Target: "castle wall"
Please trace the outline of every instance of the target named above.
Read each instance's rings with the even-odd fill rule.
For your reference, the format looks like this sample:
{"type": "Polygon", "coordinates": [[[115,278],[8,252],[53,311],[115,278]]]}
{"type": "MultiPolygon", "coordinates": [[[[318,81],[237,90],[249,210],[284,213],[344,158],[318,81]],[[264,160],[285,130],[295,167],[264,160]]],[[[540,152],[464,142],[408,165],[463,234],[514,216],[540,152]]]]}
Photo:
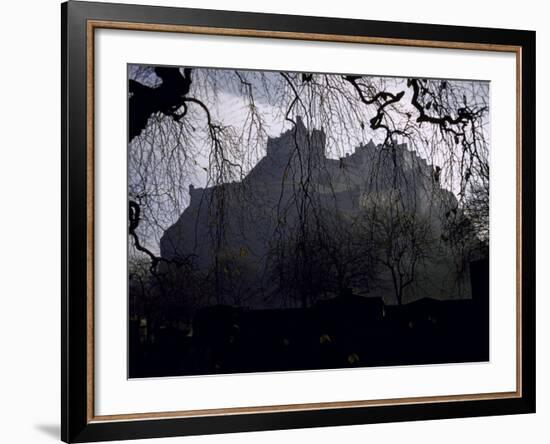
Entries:
{"type": "MultiPolygon", "coordinates": [[[[203,189],[190,187],[190,204],[175,224],[166,231],[161,241],[161,255],[166,258],[193,256],[198,271],[204,275],[212,272],[214,263],[225,263],[243,270],[239,283],[251,294],[262,295],[247,301],[253,306],[266,306],[265,295],[275,292],[274,278],[269,271],[273,261],[273,247],[291,240],[306,218],[311,218],[307,225],[314,226],[319,217],[329,236],[335,236],[344,224],[355,225],[364,212],[374,209],[379,213],[386,208],[400,208],[402,214],[413,215],[419,223],[425,224],[430,237],[430,250],[418,261],[414,282],[404,290],[404,303],[427,296],[439,299],[470,298],[467,252],[453,250],[444,239],[446,215],[458,203],[452,193],[442,189],[433,176],[433,167],[402,144],[389,148],[369,143],[343,159],[327,159],[325,155],[326,134],[319,130],[308,131],[299,119],[295,128],[267,141],[267,153],[241,182],[203,189]],[[309,170],[298,162],[308,159],[309,170]]],[[[371,296],[381,296],[386,303],[395,303],[390,270],[379,266],[377,283],[355,289],[371,296]]]]}

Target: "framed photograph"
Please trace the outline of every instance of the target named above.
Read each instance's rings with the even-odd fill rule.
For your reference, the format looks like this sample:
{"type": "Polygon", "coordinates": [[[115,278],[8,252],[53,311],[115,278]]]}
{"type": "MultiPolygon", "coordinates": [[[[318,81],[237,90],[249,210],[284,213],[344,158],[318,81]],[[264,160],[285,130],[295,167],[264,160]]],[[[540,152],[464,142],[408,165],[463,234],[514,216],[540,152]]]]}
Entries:
{"type": "Polygon", "coordinates": [[[62,440],[81,442],[535,412],[535,32],[524,31],[68,1],[62,5],[62,361],[62,440]]]}

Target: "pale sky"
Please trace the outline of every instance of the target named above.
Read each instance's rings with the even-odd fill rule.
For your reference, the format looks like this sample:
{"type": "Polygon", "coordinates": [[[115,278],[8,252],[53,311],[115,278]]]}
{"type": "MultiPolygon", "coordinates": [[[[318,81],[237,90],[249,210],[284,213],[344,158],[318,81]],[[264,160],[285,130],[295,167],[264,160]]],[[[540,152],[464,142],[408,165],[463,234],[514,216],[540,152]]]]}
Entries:
{"type": "MultiPolygon", "coordinates": [[[[209,109],[215,122],[234,128],[236,132],[245,126],[248,106],[245,94],[239,89],[240,85],[223,80],[234,71],[217,69],[212,78],[207,78],[202,83],[194,81],[189,95],[199,97],[209,109]],[[215,94],[210,92],[208,81],[215,82],[215,94]],[[217,81],[218,73],[222,81],[217,81]]],[[[159,214],[163,207],[170,216],[160,218],[156,227],[151,227],[145,235],[149,247],[158,253],[158,241],[164,229],[174,222],[188,204],[188,188],[191,183],[197,188],[208,186],[208,177],[210,148],[208,139],[201,140],[198,134],[192,162],[186,161],[186,174],[177,178],[177,202],[167,201],[159,202],[156,207],[159,214]]],[[[290,124],[284,121],[284,108],[274,100],[265,96],[264,91],[270,91],[280,86],[280,73],[274,72],[264,73],[263,79],[268,88],[263,88],[254,72],[241,71],[254,89],[255,104],[264,119],[264,128],[268,136],[275,137],[290,128],[290,124]]],[[[372,138],[375,143],[382,143],[384,136],[383,132],[370,130],[367,117],[365,130],[359,131],[343,143],[338,139],[331,138],[329,133],[327,143],[327,157],[337,158],[353,152],[361,143],[365,144],[372,138]]],[[[405,78],[389,78],[371,77],[375,81],[384,82],[384,88],[394,94],[405,90],[405,95],[397,106],[413,108],[410,103],[412,92],[407,86],[405,78]]],[[[135,138],[129,147],[130,153],[153,149],[154,152],[166,150],[168,145],[177,145],[178,141],[173,137],[160,135],[152,142],[153,146],[135,138]]],[[[160,83],[151,66],[128,65],[128,74],[130,78],[152,87],[156,86],[160,83]]],[[[264,137],[252,148],[242,146],[242,152],[246,154],[246,160],[244,164],[244,176],[265,154],[266,139],[264,137]]],[[[438,164],[441,157],[433,148],[421,144],[409,149],[415,149],[420,157],[429,158],[429,163],[438,164]]],[[[134,189],[132,185],[138,185],[144,178],[130,168],[129,175],[130,192],[134,189]]],[[[442,181],[451,190],[459,179],[443,171],[442,181]]],[[[434,136],[433,131],[429,124],[424,124],[422,131],[429,137],[434,136]]],[[[149,174],[162,174],[163,164],[159,164],[149,174]]],[[[396,125],[403,125],[402,116],[393,113],[396,125]]],[[[200,68],[192,68],[196,71],[208,72],[200,68]]],[[[486,133],[490,138],[490,132],[487,126],[486,133]]],[[[202,122],[196,121],[195,125],[200,126],[202,122]]],[[[474,82],[480,85],[487,82],[474,82]]],[[[174,149],[185,149],[180,146],[174,149]]],[[[472,90],[477,90],[475,84],[472,90]]]]}

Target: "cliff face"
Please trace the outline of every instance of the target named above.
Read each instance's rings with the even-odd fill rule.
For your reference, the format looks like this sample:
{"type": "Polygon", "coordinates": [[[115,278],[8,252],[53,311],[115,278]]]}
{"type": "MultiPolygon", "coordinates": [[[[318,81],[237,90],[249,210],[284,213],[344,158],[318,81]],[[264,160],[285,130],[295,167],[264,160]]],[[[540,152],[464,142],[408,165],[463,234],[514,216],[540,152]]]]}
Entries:
{"type": "Polygon", "coordinates": [[[456,239],[455,227],[468,224],[460,212],[454,195],[439,186],[439,171],[402,144],[387,147],[371,143],[357,148],[353,154],[340,159],[330,159],[325,156],[325,134],[318,130],[308,131],[299,118],[296,127],[267,142],[267,153],[241,182],[225,184],[203,189],[190,187],[190,203],[177,222],[166,231],[161,240],[161,255],[168,260],[191,256],[197,272],[214,281],[222,302],[261,307],[307,304],[318,298],[326,298],[350,287],[357,294],[382,297],[386,303],[407,302],[427,296],[439,299],[470,298],[468,267],[475,239],[466,236],[456,239]],[[303,292],[307,286],[307,298],[287,298],[285,292],[303,292]],[[306,274],[310,280],[300,281],[306,274]]]}

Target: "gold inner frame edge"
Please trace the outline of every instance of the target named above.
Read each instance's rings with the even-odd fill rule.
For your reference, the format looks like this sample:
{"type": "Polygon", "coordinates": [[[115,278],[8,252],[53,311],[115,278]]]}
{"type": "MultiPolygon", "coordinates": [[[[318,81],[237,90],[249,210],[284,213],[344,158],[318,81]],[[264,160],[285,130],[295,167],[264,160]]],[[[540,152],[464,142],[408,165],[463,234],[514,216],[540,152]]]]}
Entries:
{"type": "Polygon", "coordinates": [[[138,23],[119,21],[87,20],[86,30],[87,38],[86,48],[87,72],[86,88],[87,94],[86,156],[87,160],[87,292],[86,296],[87,316],[87,423],[155,419],[180,418],[285,412],[398,405],[520,398],[522,394],[522,313],[521,268],[522,246],[521,238],[522,216],[521,212],[522,192],[521,188],[522,178],[522,100],[522,50],[521,46],[478,43],[407,39],[308,33],[215,27],[138,23]],[[279,405],[201,409],[164,412],[152,412],[106,415],[96,416],[94,412],[94,373],[94,167],[94,31],[100,28],[136,31],[167,32],[240,37],[273,38],[282,39],[399,46],[429,48],[454,49],[515,53],[516,59],[516,390],[512,392],[504,392],[396,398],[388,399],[289,404],[279,405]]]}

